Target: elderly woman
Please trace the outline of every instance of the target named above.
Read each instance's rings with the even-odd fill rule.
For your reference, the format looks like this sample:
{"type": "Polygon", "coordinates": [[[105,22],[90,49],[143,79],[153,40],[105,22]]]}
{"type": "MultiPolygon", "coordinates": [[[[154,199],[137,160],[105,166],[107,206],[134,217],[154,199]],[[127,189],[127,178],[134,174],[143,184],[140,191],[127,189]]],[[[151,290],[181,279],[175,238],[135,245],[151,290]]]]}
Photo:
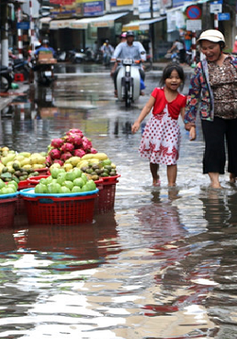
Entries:
{"type": "Polygon", "coordinates": [[[203,61],[199,62],[191,79],[190,84],[185,113],[184,120],[186,130],[190,130],[190,126],[195,126],[196,119],[198,111],[200,114],[203,133],[205,141],[205,148],[203,160],[203,173],[208,174],[211,182],[210,186],[213,188],[221,188],[219,176],[225,173],[226,155],[226,147],[227,145],[228,165],[228,171],[230,174],[230,181],[234,183],[237,176],[237,58],[232,55],[228,55],[222,51],[225,46],[225,39],[223,35],[220,31],[211,29],[202,32],[197,42],[200,46],[201,50],[205,57],[203,61]]]}

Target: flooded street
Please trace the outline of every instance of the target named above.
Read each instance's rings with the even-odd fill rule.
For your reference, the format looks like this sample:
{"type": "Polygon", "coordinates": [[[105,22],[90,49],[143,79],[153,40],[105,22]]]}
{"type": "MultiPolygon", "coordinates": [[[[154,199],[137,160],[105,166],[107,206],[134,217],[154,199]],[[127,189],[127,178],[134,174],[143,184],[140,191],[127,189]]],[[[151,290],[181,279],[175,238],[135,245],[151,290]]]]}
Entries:
{"type": "MultiPolygon", "coordinates": [[[[237,187],[228,183],[228,174],[221,177],[221,183],[224,188],[220,190],[208,189],[209,181],[202,173],[203,136],[199,125],[197,129],[197,139],[191,143],[181,121],[182,140],[178,170],[177,187],[167,188],[166,167],[160,167],[161,187],[153,187],[148,161],[139,158],[138,149],[142,131],[132,136],[131,126],[140,113],[154,87],[158,85],[161,71],[147,72],[145,95],[129,109],[113,97],[113,83],[108,69],[69,67],[61,65],[57,70],[57,80],[50,88],[31,85],[28,93],[17,97],[12,104],[1,112],[0,129],[0,144],[18,151],[46,151],[51,139],[60,137],[71,128],[80,128],[98,151],[105,152],[117,166],[117,171],[121,176],[117,184],[114,211],[95,215],[93,223],[74,226],[32,226],[16,224],[14,229],[0,229],[0,286],[1,290],[0,309],[0,338],[107,339],[185,339],[200,338],[233,339],[237,337],[237,187]]],[[[187,83],[183,92],[187,95],[187,83]]]]}

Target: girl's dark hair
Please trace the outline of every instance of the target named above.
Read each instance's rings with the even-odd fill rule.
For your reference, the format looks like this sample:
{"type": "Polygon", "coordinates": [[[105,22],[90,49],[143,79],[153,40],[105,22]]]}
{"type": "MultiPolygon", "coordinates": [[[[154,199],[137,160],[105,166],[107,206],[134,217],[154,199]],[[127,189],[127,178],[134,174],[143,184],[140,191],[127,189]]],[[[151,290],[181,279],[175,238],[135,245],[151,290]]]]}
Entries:
{"type": "Polygon", "coordinates": [[[176,70],[179,76],[182,81],[181,89],[182,89],[184,85],[185,77],[183,69],[179,64],[175,63],[170,63],[164,68],[162,76],[160,81],[160,85],[163,86],[164,86],[165,82],[166,79],[169,78],[173,70],[176,70]]]}

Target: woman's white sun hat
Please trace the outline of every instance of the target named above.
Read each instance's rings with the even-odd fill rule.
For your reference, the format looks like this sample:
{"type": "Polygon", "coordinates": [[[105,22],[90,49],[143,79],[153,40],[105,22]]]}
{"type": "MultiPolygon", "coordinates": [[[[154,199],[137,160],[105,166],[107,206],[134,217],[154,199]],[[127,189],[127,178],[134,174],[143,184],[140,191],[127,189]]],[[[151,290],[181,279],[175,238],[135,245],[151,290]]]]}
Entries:
{"type": "Polygon", "coordinates": [[[197,44],[201,42],[200,41],[206,40],[212,42],[217,43],[222,42],[225,46],[225,39],[222,33],[219,31],[215,29],[209,29],[211,30],[207,30],[201,33],[200,37],[197,40],[197,44]]]}

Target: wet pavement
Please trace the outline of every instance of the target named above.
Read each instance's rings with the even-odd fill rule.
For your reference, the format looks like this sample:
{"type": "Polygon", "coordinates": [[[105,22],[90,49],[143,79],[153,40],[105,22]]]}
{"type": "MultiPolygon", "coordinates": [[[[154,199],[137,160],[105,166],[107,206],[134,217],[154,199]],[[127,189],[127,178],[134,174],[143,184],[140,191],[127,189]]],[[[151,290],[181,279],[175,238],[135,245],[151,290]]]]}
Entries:
{"type": "MultiPolygon", "coordinates": [[[[160,71],[147,73],[145,95],[128,110],[112,96],[113,86],[107,70],[82,73],[80,66],[72,76],[73,68],[58,71],[58,79],[50,88],[31,85],[26,95],[18,96],[1,112],[0,131],[0,144],[8,146],[19,151],[44,151],[52,138],[61,137],[69,128],[80,128],[98,150],[107,153],[116,165],[121,176],[117,184],[114,211],[95,215],[93,223],[76,226],[30,226],[26,223],[16,224],[14,228],[1,229],[0,247],[1,307],[0,326],[0,338],[79,338],[170,339],[205,338],[232,339],[237,337],[236,306],[236,291],[237,215],[236,211],[237,187],[228,183],[228,174],[222,177],[221,182],[224,188],[220,190],[209,189],[209,180],[202,173],[203,138],[199,124],[197,130],[197,139],[191,143],[181,121],[182,139],[178,170],[177,187],[168,189],[165,165],[160,168],[161,188],[152,188],[148,162],[139,157],[138,150],[142,129],[135,135],[131,135],[131,125],[139,114],[154,87],[158,85],[160,71]]],[[[183,92],[187,92],[188,78],[183,92]]]]}

